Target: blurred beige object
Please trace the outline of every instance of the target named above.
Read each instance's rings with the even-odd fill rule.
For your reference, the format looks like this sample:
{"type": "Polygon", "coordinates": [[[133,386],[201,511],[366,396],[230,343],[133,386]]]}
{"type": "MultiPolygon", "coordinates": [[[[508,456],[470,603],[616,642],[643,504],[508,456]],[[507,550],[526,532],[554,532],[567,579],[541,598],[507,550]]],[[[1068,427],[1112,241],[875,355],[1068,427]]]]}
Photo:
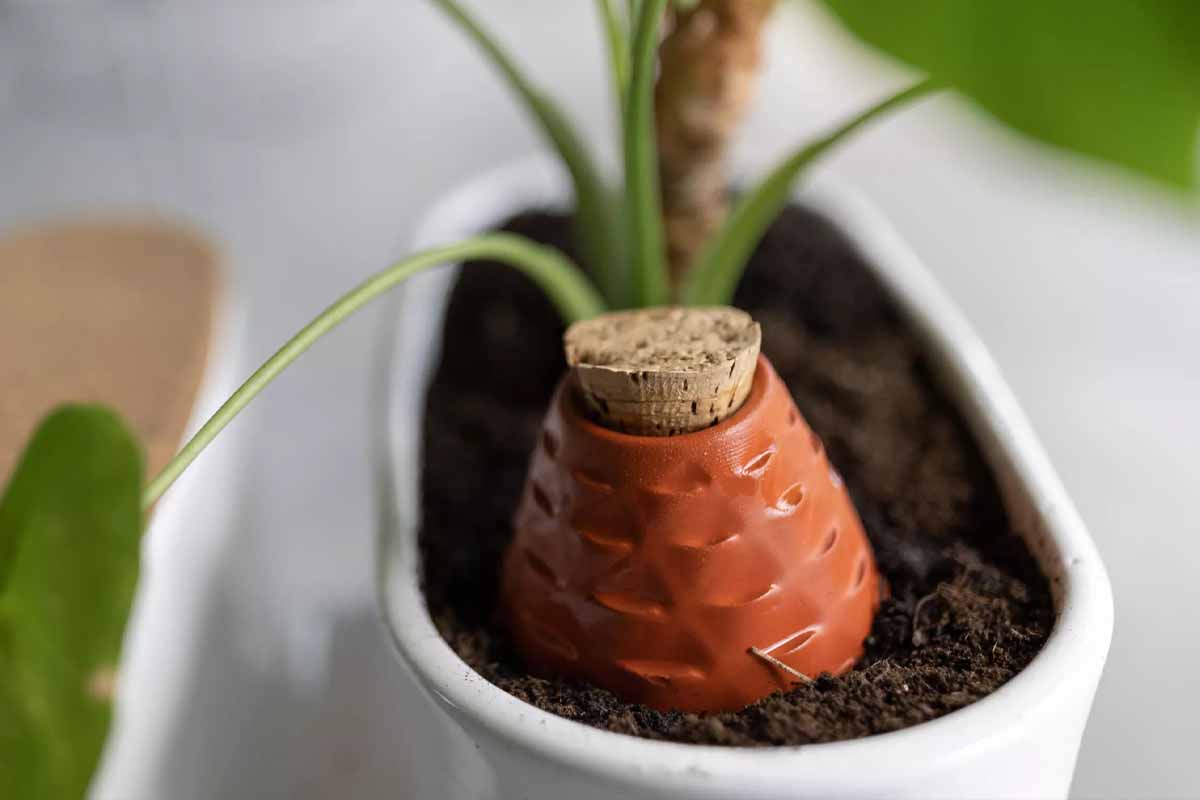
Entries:
{"type": "Polygon", "coordinates": [[[178,445],[188,421],[205,371],[217,292],[217,256],[210,245],[190,231],[161,222],[121,221],[48,225],[16,231],[0,238],[0,481],[7,480],[24,443],[42,416],[55,405],[73,402],[103,403],[115,407],[129,422],[146,449],[150,475],[164,465],[178,445]]]}

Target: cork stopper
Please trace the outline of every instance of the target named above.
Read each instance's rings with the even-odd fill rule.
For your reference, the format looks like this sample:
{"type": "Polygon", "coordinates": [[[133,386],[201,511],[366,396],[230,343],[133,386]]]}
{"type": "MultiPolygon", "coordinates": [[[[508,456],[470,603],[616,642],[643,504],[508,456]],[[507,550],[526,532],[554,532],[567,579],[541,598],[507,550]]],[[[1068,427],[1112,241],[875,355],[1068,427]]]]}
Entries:
{"type": "Polygon", "coordinates": [[[592,416],[604,426],[630,434],[666,436],[696,431],[716,424],[737,411],[750,393],[761,340],[761,328],[747,313],[730,307],[687,308],[665,307],[610,313],[572,325],[564,336],[565,355],[573,373],[575,390],[592,416]]]}

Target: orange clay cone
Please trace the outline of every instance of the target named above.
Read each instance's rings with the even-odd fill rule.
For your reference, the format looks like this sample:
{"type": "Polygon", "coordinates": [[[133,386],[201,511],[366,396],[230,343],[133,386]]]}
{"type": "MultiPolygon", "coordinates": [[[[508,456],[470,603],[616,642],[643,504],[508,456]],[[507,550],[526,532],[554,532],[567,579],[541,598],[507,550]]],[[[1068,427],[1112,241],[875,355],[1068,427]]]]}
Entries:
{"type": "Polygon", "coordinates": [[[519,649],[533,671],[590,681],[630,702],[695,712],[737,709],[810,676],[847,671],[860,656],[879,598],[879,580],[868,541],[844,486],[768,360],[759,355],[747,399],[730,416],[702,430],[671,436],[632,435],[611,430],[588,420],[571,375],[560,384],[546,418],[515,519],[515,537],[506,556],[502,581],[504,611],[519,649]]]}

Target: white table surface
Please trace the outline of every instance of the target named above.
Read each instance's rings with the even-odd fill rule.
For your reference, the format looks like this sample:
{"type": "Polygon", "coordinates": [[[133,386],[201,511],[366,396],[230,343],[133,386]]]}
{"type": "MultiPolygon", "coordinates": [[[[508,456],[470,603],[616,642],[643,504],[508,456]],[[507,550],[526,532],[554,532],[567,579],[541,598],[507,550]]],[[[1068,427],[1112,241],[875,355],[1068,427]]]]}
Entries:
{"type": "MultiPolygon", "coordinates": [[[[439,192],[476,171],[535,149],[537,138],[475,54],[424,2],[255,3],[93,4],[88,13],[12,1],[0,33],[0,226],[81,210],[148,210],[193,221],[221,238],[250,304],[245,353],[256,363],[344,288],[399,253],[419,214],[439,192]]],[[[1193,761],[1200,714],[1200,523],[1193,507],[1200,437],[1200,216],[1110,172],[1092,172],[999,130],[952,98],[933,100],[876,126],[819,167],[857,186],[888,213],[976,325],[1030,416],[1105,556],[1118,602],[1112,654],[1081,754],[1073,793],[1080,797],[1200,797],[1193,761]]],[[[374,613],[370,397],[380,316],[378,309],[353,319],[270,388],[237,427],[247,447],[236,524],[210,579],[211,596],[192,644],[201,655],[187,681],[188,719],[138,777],[149,797],[405,797],[405,753],[420,734],[405,728],[406,698],[374,613]]],[[[813,8],[798,3],[772,32],[764,95],[737,153],[737,164],[752,172],[784,149],[897,84],[897,72],[850,42],[813,8]]],[[[606,136],[609,118],[590,3],[475,2],[598,139],[606,136]]]]}

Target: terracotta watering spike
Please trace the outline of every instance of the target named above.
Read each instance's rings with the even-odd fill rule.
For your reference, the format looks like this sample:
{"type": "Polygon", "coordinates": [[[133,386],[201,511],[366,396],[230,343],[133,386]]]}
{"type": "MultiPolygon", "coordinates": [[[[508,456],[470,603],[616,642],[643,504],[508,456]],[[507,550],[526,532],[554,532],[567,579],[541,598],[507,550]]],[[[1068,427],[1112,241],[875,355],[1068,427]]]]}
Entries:
{"type": "MultiPolygon", "coordinates": [[[[514,523],[515,535],[503,568],[503,605],[517,645],[534,671],[591,681],[630,702],[695,712],[737,709],[807,677],[847,671],[861,654],[879,599],[878,575],[869,544],[844,485],[766,357],[756,356],[743,403],[726,400],[728,416],[695,431],[676,435],[637,435],[602,426],[603,395],[581,391],[579,364],[559,386],[546,417],[514,523]]],[[[742,313],[726,309],[659,310],[634,313],[650,325],[690,331],[709,325],[727,345],[716,359],[694,359],[692,375],[701,376],[719,361],[726,383],[689,379],[687,385],[720,395],[747,352],[758,353],[757,325],[744,316],[746,324],[720,327],[742,313]]],[[[682,389],[678,362],[658,357],[660,381],[646,359],[646,347],[634,348],[626,361],[613,351],[602,357],[607,369],[637,371],[639,391],[655,396],[665,383],[682,389]]],[[[572,361],[579,361],[578,329],[566,336],[572,361]]],[[[585,325],[602,326],[623,321],[608,315],[585,325]]]]}

